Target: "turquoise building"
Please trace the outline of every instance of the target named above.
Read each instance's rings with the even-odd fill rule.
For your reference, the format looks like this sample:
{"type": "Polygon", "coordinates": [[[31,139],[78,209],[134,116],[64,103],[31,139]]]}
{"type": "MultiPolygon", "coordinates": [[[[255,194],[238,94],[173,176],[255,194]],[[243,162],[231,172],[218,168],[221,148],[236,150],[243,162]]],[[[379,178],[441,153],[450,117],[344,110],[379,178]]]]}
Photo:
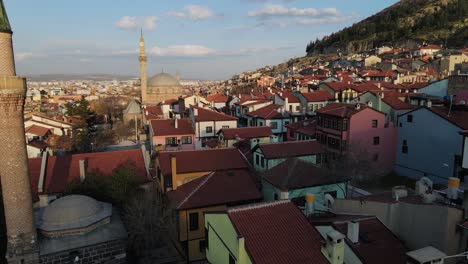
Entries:
{"type": "Polygon", "coordinates": [[[345,180],[335,178],[324,170],[301,160],[288,160],[262,174],[262,191],[265,201],[284,200],[290,200],[300,207],[305,206],[305,196],[308,194],[315,194],[315,200],[314,206],[316,210],[327,210],[329,201],[326,201],[325,196],[327,193],[333,198],[345,198],[346,184],[345,180]]]}

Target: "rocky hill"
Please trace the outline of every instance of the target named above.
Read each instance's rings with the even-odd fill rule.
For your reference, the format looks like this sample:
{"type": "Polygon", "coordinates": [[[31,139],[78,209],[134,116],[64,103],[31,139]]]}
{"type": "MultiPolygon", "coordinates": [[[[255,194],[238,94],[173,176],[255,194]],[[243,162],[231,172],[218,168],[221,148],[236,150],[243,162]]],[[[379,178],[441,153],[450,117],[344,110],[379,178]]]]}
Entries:
{"type": "Polygon", "coordinates": [[[378,46],[385,45],[411,48],[423,42],[428,42],[432,44],[441,44],[450,47],[459,47],[468,45],[468,0],[401,0],[401,1],[383,10],[378,13],[342,30],[325,37],[320,40],[311,41],[307,46],[306,51],[308,55],[328,53],[335,53],[339,50],[345,53],[350,53],[368,50],[378,46]]]}

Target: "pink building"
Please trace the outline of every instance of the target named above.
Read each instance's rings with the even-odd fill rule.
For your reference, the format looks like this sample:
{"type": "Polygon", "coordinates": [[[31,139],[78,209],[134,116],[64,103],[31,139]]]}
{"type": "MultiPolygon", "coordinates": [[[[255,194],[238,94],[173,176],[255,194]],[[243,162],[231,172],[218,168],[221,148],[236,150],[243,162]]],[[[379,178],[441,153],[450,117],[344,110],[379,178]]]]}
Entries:
{"type": "Polygon", "coordinates": [[[151,120],[150,125],[150,138],[152,149],[153,151],[170,150],[190,150],[195,148],[195,134],[194,130],[193,125],[190,119],[161,119],[159,120],[151,120]]]}
{"type": "Polygon", "coordinates": [[[385,123],[385,114],[374,109],[361,104],[332,103],[322,108],[317,111],[317,121],[316,134],[317,140],[327,147],[328,151],[340,153],[351,151],[364,159],[368,159],[371,162],[379,163],[379,168],[382,168],[382,173],[390,172],[394,164],[395,156],[396,138],[397,134],[396,129],[392,124],[385,123]]]}

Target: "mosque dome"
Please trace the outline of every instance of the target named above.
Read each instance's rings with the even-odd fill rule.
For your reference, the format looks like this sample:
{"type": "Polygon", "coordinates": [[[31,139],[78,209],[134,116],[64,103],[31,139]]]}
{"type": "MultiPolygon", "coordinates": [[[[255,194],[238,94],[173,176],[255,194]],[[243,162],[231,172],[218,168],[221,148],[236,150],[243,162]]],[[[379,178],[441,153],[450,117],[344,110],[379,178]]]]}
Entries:
{"type": "Polygon", "coordinates": [[[69,195],[56,200],[49,205],[42,211],[42,215],[39,220],[38,226],[45,235],[54,237],[69,234],[73,234],[86,233],[93,230],[98,226],[104,222],[109,222],[112,214],[112,206],[109,204],[97,201],[91,197],[80,195],[69,195]]]}
{"type": "Polygon", "coordinates": [[[181,85],[178,79],[171,75],[167,73],[161,73],[153,76],[148,80],[147,85],[151,87],[168,86],[179,86],[181,85]]]}

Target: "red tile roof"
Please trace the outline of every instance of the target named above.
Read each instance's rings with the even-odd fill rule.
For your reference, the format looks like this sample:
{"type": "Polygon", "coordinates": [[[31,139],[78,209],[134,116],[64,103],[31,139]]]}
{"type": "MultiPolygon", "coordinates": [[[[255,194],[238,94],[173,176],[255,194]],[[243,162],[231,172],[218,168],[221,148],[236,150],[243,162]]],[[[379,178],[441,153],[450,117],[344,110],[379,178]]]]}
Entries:
{"type": "Polygon", "coordinates": [[[218,133],[218,134],[222,133],[224,138],[230,140],[235,139],[238,137],[242,139],[248,139],[255,138],[268,137],[272,135],[272,132],[270,127],[262,126],[260,127],[253,127],[233,128],[221,129],[218,133]]]}
{"type": "Polygon", "coordinates": [[[315,140],[313,141],[295,141],[275,143],[261,144],[258,145],[264,156],[268,159],[273,159],[291,157],[307,156],[312,155],[318,154],[323,152],[323,148],[321,144],[315,140]]]}
{"type": "Polygon", "coordinates": [[[454,124],[459,127],[467,131],[468,127],[468,111],[463,111],[452,109],[449,116],[448,113],[448,108],[444,107],[433,106],[432,108],[429,108],[430,110],[438,115],[454,124]]]}
{"type": "MultiPolygon", "coordinates": [[[[124,165],[129,164],[136,167],[137,182],[142,184],[150,181],[146,169],[143,154],[141,149],[135,149],[129,150],[106,152],[77,154],[62,156],[49,156],[47,159],[47,164],[45,178],[44,189],[43,193],[51,194],[56,193],[63,193],[69,184],[80,179],[79,160],[86,160],[86,173],[96,173],[103,176],[111,176],[115,170],[124,165]]],[[[41,164],[42,158],[29,159],[29,164],[31,184],[33,194],[37,199],[38,189],[38,183],[40,176],[41,164]]]]}
{"type": "Polygon", "coordinates": [[[34,140],[30,142],[26,145],[39,149],[44,149],[48,146],[46,142],[37,140],[34,140]]]}
{"type": "Polygon", "coordinates": [[[48,128],[42,127],[38,125],[33,124],[33,125],[25,129],[26,131],[24,132],[31,134],[43,137],[50,133],[50,129],[48,128]]]}
{"type": "Polygon", "coordinates": [[[168,197],[171,202],[172,206],[178,210],[184,210],[196,208],[200,208],[219,205],[229,205],[262,200],[262,195],[258,190],[253,180],[253,177],[248,170],[242,169],[241,170],[223,171],[213,172],[209,174],[182,185],[175,190],[167,193],[168,197]]]}
{"type": "Polygon", "coordinates": [[[356,108],[355,104],[339,103],[331,103],[333,104],[329,104],[324,107],[317,110],[317,113],[322,114],[332,115],[344,118],[349,118],[353,115],[366,108],[368,107],[362,104],[360,110],[356,110],[356,108]]]}
{"type": "Polygon", "coordinates": [[[196,150],[172,151],[163,151],[158,154],[158,159],[161,171],[163,175],[171,175],[171,165],[170,161],[172,156],[176,157],[177,167],[177,173],[204,172],[208,172],[222,170],[227,170],[247,168],[248,165],[238,150],[234,148],[225,148],[221,149],[196,150]]]}
{"type": "Polygon", "coordinates": [[[235,117],[218,112],[196,106],[191,106],[195,111],[195,108],[198,112],[198,113],[195,117],[195,121],[199,122],[208,121],[235,121],[239,120],[235,117]]]}
{"type": "Polygon", "coordinates": [[[361,93],[367,91],[371,90],[375,90],[377,88],[374,84],[370,82],[356,83],[335,82],[328,82],[323,84],[326,85],[334,91],[336,92],[340,92],[349,88],[350,89],[354,90],[361,93]]]}
{"type": "Polygon", "coordinates": [[[317,125],[316,120],[315,118],[311,119],[310,119],[286,125],[289,131],[290,130],[309,136],[315,136],[316,128],[317,125]]]}
{"type": "Polygon", "coordinates": [[[281,107],[280,105],[272,104],[265,106],[254,111],[248,113],[245,115],[252,117],[257,117],[265,119],[281,119],[283,118],[283,114],[279,113],[278,111],[281,107]]]}
{"type": "Polygon", "coordinates": [[[369,70],[366,70],[359,72],[359,76],[360,75],[364,77],[368,77],[366,76],[373,77],[392,77],[393,75],[393,71],[389,70],[389,71],[369,70]]]}
{"type": "Polygon", "coordinates": [[[151,120],[151,126],[154,136],[158,136],[179,135],[190,135],[195,134],[194,131],[191,120],[189,119],[161,119],[159,120],[151,120]],[[177,121],[177,129],[175,125],[177,121]]]}
{"type": "Polygon", "coordinates": [[[321,252],[321,242],[322,238],[316,229],[310,225],[305,217],[294,204],[288,201],[280,201],[282,202],[265,203],[235,208],[228,210],[228,215],[239,237],[244,237],[246,250],[250,257],[252,263],[261,264],[291,264],[306,263],[323,264],[328,263],[326,259],[321,252]]]}
{"type": "MultiPolygon", "coordinates": [[[[348,245],[362,261],[364,263],[371,263],[394,264],[398,263],[402,264],[406,263],[406,254],[407,250],[402,242],[380,221],[375,217],[357,220],[359,224],[359,242],[355,244],[348,239],[345,239],[348,245]]],[[[347,222],[343,222],[341,223],[335,223],[334,226],[337,230],[343,234],[347,234],[347,222]]]]}
{"type": "Polygon", "coordinates": [[[378,96],[379,93],[383,93],[384,97],[382,101],[389,105],[392,108],[396,110],[401,110],[410,109],[414,108],[414,106],[403,101],[399,98],[405,98],[407,94],[403,94],[396,91],[387,91],[378,90],[374,91],[369,91],[374,95],[378,96]]]}
{"type": "Polygon", "coordinates": [[[307,93],[301,93],[301,95],[305,98],[307,102],[319,102],[333,100],[334,98],[328,91],[322,90],[318,90],[318,91],[307,93]]]}
{"type": "Polygon", "coordinates": [[[300,103],[300,100],[292,93],[288,91],[281,91],[283,92],[278,92],[277,95],[281,98],[285,100],[287,98],[289,103],[300,103]]]}
{"type": "Polygon", "coordinates": [[[145,106],[147,107],[143,110],[145,111],[144,113],[147,120],[160,119],[164,117],[163,110],[162,112],[161,106],[145,106]]]}
{"type": "Polygon", "coordinates": [[[283,191],[307,188],[309,187],[333,184],[338,183],[337,179],[330,177],[330,174],[326,171],[304,161],[296,159],[288,159],[280,164],[264,172],[262,176],[264,180],[270,183],[274,186],[283,191]]]}
{"type": "Polygon", "coordinates": [[[205,99],[209,102],[222,103],[226,103],[228,101],[228,97],[226,95],[222,94],[212,94],[214,95],[210,95],[205,99]]]}

